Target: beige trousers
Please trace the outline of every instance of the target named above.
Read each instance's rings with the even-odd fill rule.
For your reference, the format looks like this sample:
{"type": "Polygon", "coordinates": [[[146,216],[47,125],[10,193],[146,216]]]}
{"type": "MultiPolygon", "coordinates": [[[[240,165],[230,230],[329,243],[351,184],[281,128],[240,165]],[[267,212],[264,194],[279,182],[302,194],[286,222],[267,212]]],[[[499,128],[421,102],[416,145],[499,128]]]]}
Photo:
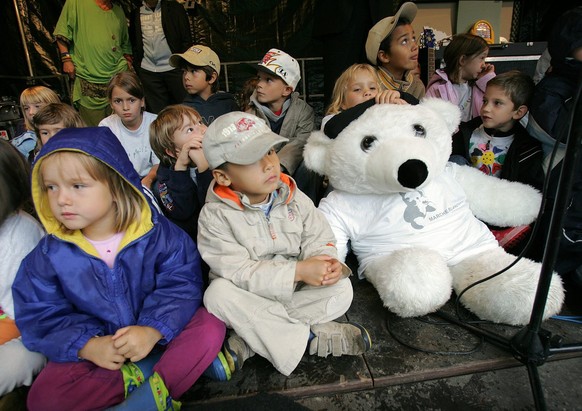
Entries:
{"type": "Polygon", "coordinates": [[[297,286],[291,301],[284,303],[266,298],[249,292],[238,287],[228,280],[219,278],[213,280],[204,295],[204,303],[208,311],[223,321],[243,339],[254,352],[269,360],[279,372],[287,376],[291,374],[305,353],[309,337],[311,325],[329,322],[343,315],[350,307],[353,296],[352,285],[348,277],[331,286],[317,287],[301,284],[297,286]]]}

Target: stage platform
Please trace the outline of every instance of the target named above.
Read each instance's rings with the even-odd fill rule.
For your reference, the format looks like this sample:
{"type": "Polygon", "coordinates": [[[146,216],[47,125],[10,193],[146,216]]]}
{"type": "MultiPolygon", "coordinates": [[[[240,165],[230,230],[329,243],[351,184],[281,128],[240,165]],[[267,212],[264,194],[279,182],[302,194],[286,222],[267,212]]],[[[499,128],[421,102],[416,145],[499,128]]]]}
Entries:
{"type": "MultiPolygon", "coordinates": [[[[507,351],[436,315],[421,318],[405,319],[398,318],[383,307],[376,291],[367,281],[358,280],[353,275],[354,300],[344,319],[358,322],[367,327],[373,340],[373,347],[364,355],[322,359],[306,355],[292,375],[286,377],[276,371],[269,362],[257,355],[245,362],[243,369],[226,382],[215,382],[202,378],[183,396],[183,410],[281,410],[308,409],[312,410],[429,409],[462,409],[481,410],[504,409],[535,409],[527,368],[507,351]]],[[[582,410],[582,351],[554,354],[538,369],[549,409],[582,410]]],[[[564,345],[582,342],[582,325],[552,319],[543,323],[543,328],[564,345]]],[[[522,327],[478,324],[495,335],[511,337],[522,327]]],[[[453,298],[441,311],[454,317],[458,314],[453,298]]],[[[465,318],[475,320],[462,307],[459,313],[465,318]]]]}

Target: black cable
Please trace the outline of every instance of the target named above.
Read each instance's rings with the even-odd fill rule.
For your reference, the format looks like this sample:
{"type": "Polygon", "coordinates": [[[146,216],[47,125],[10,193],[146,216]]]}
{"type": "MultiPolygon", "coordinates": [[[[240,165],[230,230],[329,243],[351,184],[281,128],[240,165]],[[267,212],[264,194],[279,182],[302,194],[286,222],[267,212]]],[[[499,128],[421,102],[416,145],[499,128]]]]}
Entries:
{"type": "MultiPolygon", "coordinates": [[[[477,338],[468,332],[467,333],[478,340],[474,347],[466,351],[441,351],[433,350],[417,346],[407,342],[405,342],[403,338],[396,334],[390,325],[390,321],[388,315],[386,315],[385,322],[385,327],[394,340],[400,344],[410,349],[424,353],[440,355],[454,355],[458,356],[463,355],[469,355],[478,351],[482,346],[484,342],[484,337],[477,338]]],[[[420,321],[432,325],[447,326],[451,326],[450,322],[435,321],[424,319],[426,317],[415,317],[414,320],[420,321]]]]}

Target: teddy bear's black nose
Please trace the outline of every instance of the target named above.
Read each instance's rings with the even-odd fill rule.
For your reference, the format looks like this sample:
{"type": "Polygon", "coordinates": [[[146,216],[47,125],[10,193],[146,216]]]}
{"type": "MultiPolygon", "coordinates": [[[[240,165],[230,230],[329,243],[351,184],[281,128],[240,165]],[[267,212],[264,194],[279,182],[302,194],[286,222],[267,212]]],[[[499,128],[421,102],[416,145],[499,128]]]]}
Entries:
{"type": "Polygon", "coordinates": [[[416,159],[408,160],[401,165],[398,170],[398,180],[401,185],[408,188],[416,188],[420,186],[426,179],[428,175],[428,171],[426,166],[424,162],[416,159]]]}

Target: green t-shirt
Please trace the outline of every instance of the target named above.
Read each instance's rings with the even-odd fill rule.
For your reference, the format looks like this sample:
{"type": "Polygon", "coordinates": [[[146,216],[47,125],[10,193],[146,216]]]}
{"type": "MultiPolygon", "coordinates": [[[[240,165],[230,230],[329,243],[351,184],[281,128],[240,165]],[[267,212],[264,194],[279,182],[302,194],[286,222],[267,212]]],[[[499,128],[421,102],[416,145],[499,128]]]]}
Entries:
{"type": "MultiPolygon", "coordinates": [[[[112,9],[107,11],[103,10],[92,0],[66,0],[53,34],[57,37],[63,37],[69,41],[69,50],[74,64],[77,77],[92,83],[107,84],[114,74],[129,69],[123,54],[132,54],[125,14],[119,5],[114,4],[112,9]]],[[[100,98],[83,98],[82,105],[91,108],[101,108],[107,104],[107,100],[100,98]]],[[[81,98],[81,94],[78,79],[76,79],[73,94],[73,100],[77,101],[81,98]]]]}

